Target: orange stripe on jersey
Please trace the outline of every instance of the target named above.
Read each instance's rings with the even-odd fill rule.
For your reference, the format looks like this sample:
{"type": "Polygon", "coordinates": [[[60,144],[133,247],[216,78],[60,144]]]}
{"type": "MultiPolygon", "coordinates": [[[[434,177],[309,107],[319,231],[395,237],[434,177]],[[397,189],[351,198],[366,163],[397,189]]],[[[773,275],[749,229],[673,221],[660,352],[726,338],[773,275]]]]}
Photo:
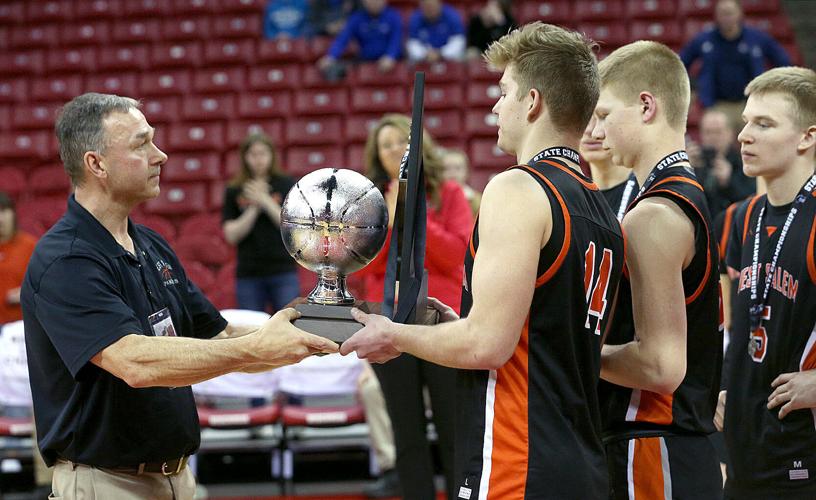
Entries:
{"type": "Polygon", "coordinates": [[[673,420],[672,412],[673,398],[673,394],[668,395],[660,394],[644,390],[641,390],[640,400],[635,420],[639,422],[646,422],[665,425],[670,425],[673,420]]]}
{"type": "Polygon", "coordinates": [[[634,500],[657,500],[665,498],[662,456],[659,438],[643,438],[634,440],[634,449],[632,459],[632,478],[634,494],[634,500]]]}
{"type": "Polygon", "coordinates": [[[816,262],[814,262],[814,241],[816,238],[816,218],[814,218],[808,241],[807,248],[807,265],[808,271],[812,281],[816,284],[816,262]]]}
{"type": "Polygon", "coordinates": [[[585,187],[593,191],[598,191],[599,189],[597,185],[593,182],[588,182],[572,169],[564,166],[556,162],[548,160],[542,160],[538,163],[546,163],[572,176],[585,187]]]}
{"type": "Polygon", "coordinates": [[[650,190],[656,188],[656,187],[669,182],[684,182],[693,185],[703,191],[703,187],[697,182],[695,180],[680,176],[672,176],[661,180],[654,185],[650,190]]]}
{"type": "Polygon", "coordinates": [[[536,279],[535,286],[538,287],[544,284],[558,271],[566,256],[570,245],[571,237],[571,220],[565,203],[560,193],[553,183],[543,175],[527,165],[521,167],[540,178],[550,187],[557,199],[561,208],[564,218],[564,240],[558,255],[552,265],[540,276],[536,279]]]}
{"type": "Polygon", "coordinates": [[[493,443],[488,493],[488,499],[524,500],[529,459],[528,398],[529,314],[528,314],[515,350],[512,356],[497,372],[495,390],[493,429],[493,443]]]}
{"type": "Polygon", "coordinates": [[[801,371],[813,370],[816,366],[816,345],[812,345],[810,350],[807,354],[803,362],[801,367],[801,371]]]}
{"type": "Polygon", "coordinates": [[[473,235],[472,235],[469,242],[469,250],[472,258],[475,258],[476,252],[476,250],[474,246],[474,241],[473,235]]]}
{"type": "Polygon", "coordinates": [[[730,233],[733,214],[737,206],[737,203],[732,203],[726,210],[723,225],[723,230],[719,245],[720,259],[724,259],[727,248],[727,245],[730,233]]]}
{"type": "Polygon", "coordinates": [[[744,219],[744,224],[742,238],[742,242],[744,243],[747,237],[747,233],[749,228],[750,217],[755,204],[760,197],[760,195],[755,195],[751,200],[748,205],[744,219]]]}
{"type": "Polygon", "coordinates": [[[649,190],[648,193],[655,193],[659,192],[669,194],[685,200],[698,214],[704,225],[706,237],[706,267],[704,275],[700,283],[691,296],[687,296],[685,300],[685,304],[689,304],[695,301],[703,291],[710,275],[712,264],[712,256],[709,250],[709,230],[705,219],[699,209],[686,197],[678,193],[667,190],[649,190]]]}

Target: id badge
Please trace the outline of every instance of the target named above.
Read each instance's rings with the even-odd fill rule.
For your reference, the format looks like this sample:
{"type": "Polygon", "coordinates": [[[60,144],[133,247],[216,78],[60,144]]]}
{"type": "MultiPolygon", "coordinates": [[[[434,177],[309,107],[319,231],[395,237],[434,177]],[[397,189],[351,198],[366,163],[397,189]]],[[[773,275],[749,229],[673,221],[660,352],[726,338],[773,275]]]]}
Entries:
{"type": "Polygon", "coordinates": [[[148,317],[149,324],[151,325],[154,335],[158,337],[173,337],[177,336],[170,313],[168,308],[165,308],[153,314],[148,317]]]}

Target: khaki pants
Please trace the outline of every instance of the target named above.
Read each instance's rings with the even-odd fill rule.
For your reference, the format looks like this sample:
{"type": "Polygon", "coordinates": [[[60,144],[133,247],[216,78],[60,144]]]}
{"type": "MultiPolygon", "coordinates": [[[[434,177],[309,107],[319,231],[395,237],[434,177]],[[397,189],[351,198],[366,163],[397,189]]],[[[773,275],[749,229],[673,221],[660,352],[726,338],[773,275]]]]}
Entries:
{"type": "Polygon", "coordinates": [[[387,412],[383,394],[378,379],[369,366],[365,366],[365,370],[369,371],[368,376],[362,378],[359,388],[360,399],[364,407],[370,435],[371,443],[380,471],[386,471],[395,468],[395,447],[391,421],[387,412]]]}
{"type": "Polygon", "coordinates": [[[192,500],[196,490],[195,480],[189,467],[185,467],[182,473],[176,476],[165,477],[160,473],[144,473],[140,475],[115,472],[110,470],[72,463],[65,461],[59,461],[54,468],[51,499],[78,500],[105,500],[109,499],[124,500],[192,500]]]}

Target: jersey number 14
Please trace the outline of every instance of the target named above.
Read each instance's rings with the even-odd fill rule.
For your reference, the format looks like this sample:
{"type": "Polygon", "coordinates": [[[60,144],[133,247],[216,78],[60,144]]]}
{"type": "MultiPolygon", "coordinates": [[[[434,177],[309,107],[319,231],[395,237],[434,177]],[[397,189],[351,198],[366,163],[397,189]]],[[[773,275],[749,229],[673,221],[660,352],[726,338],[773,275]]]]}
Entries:
{"type": "Polygon", "coordinates": [[[591,241],[585,253],[585,263],[584,286],[588,309],[585,328],[590,329],[592,316],[596,318],[594,333],[600,336],[601,325],[607,306],[607,294],[611,273],[613,253],[610,249],[603,248],[599,263],[596,263],[596,245],[591,241]]]}

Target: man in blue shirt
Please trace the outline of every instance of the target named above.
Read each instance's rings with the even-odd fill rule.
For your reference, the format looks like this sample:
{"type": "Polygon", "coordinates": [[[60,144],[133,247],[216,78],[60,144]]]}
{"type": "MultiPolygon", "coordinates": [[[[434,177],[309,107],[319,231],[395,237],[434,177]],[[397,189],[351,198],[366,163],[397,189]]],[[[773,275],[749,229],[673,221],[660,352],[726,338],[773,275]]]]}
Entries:
{"type": "Polygon", "coordinates": [[[325,72],[334,66],[347,48],[349,43],[353,40],[358,44],[357,59],[364,61],[376,61],[381,71],[385,72],[391,69],[401,56],[402,30],[402,20],[398,11],[388,6],[386,0],[362,0],[363,8],[356,11],[349,18],[345,27],[337,37],[329,49],[328,54],[319,61],[318,66],[325,72]]]}
{"type": "Polygon", "coordinates": [[[412,61],[423,61],[434,62],[441,59],[454,60],[461,60],[464,56],[466,45],[466,39],[464,25],[460,13],[454,8],[448,5],[444,5],[440,0],[420,0],[420,8],[413,13],[409,21],[409,30],[406,48],[408,58],[412,61]]]}
{"type": "Polygon", "coordinates": [[[744,25],[741,8],[737,0],[718,0],[715,9],[715,18],[716,26],[697,35],[682,49],[680,56],[687,69],[698,59],[702,59],[702,64],[696,80],[696,91],[701,104],[706,108],[719,104],[736,128],[741,128],[741,115],[745,101],[743,91],[748,82],[766,70],[766,59],[773,66],[787,66],[792,63],[783,48],[772,37],[761,31],[744,25]]]}
{"type": "Polygon", "coordinates": [[[296,362],[313,353],[338,351],[334,343],[299,330],[289,323],[299,314],[291,308],[279,312],[258,329],[230,326],[188,277],[173,250],[158,233],[130,221],[129,214],[139,204],[159,195],[160,171],[168,157],[153,143],[154,132],[134,99],[91,93],[77,97],[64,107],[56,123],[62,161],[74,187],[65,215],[41,238],[30,261],[21,290],[29,374],[40,450],[48,466],[55,466],[52,487],[54,497],[69,499],[89,497],[125,499],[150,498],[192,498],[196,483],[185,463],[198,448],[200,439],[198,417],[190,385],[232,371],[261,371],[296,362]]]}

